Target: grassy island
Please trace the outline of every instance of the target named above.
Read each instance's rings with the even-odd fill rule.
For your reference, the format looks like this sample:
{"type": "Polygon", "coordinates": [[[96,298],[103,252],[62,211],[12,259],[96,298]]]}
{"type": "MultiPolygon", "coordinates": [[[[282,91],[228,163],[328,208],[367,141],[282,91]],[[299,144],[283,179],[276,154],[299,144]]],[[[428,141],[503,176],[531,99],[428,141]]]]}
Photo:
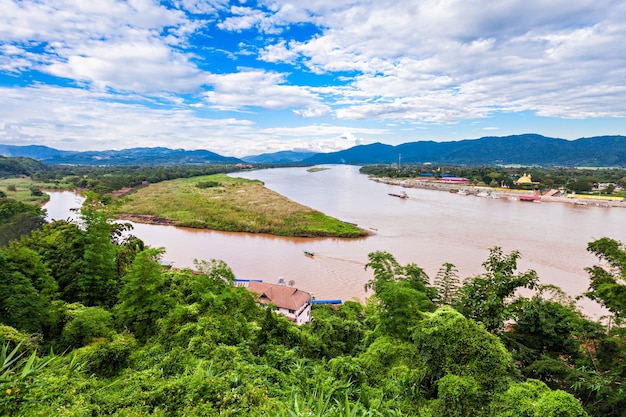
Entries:
{"type": "Polygon", "coordinates": [[[266,188],[261,181],[230,177],[223,174],[165,181],[140,189],[121,200],[115,214],[120,218],[141,222],[164,223],[180,226],[238,232],[265,233],[282,236],[307,237],[340,237],[353,238],[367,235],[366,231],[302,205],[266,188]]]}
{"type": "Polygon", "coordinates": [[[306,170],[311,173],[324,171],[330,169],[326,167],[313,167],[306,170]]]}

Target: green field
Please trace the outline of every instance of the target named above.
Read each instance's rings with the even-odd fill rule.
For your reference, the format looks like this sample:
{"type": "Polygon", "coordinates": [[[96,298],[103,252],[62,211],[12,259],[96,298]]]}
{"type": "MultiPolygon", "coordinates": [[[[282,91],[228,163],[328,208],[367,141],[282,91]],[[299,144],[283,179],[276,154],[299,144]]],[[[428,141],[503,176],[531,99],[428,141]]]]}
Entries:
{"type": "MultiPolygon", "coordinates": [[[[283,196],[264,187],[263,182],[231,177],[221,174],[160,182],[139,190],[122,199],[115,210],[115,214],[122,219],[125,215],[148,216],[171,220],[175,225],[224,231],[262,233],[284,236],[311,237],[344,237],[353,238],[368,235],[365,231],[290,200],[283,196]]],[[[150,217],[143,219],[149,221],[150,217]]]]}
{"type": "Polygon", "coordinates": [[[57,188],[60,188],[55,184],[38,183],[33,181],[28,177],[18,177],[16,178],[4,178],[0,179],[0,190],[4,192],[8,198],[27,203],[43,204],[50,198],[44,191],[43,195],[33,195],[31,189],[34,188],[42,190],[57,188]]]}

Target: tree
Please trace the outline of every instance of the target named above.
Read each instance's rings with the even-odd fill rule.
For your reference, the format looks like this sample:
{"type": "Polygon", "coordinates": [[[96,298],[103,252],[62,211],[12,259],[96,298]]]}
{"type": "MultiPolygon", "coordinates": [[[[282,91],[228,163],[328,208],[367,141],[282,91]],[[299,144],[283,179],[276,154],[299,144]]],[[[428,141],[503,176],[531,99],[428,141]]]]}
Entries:
{"type": "Polygon", "coordinates": [[[374,271],[374,278],[365,284],[365,291],[372,290],[376,293],[387,283],[397,281],[397,277],[401,272],[401,267],[394,257],[390,253],[379,251],[368,254],[369,262],[365,265],[365,269],[370,268],[374,271]]]}
{"type": "Polygon", "coordinates": [[[572,395],[560,390],[552,391],[543,383],[529,378],[528,380],[511,385],[507,391],[498,396],[492,403],[492,415],[503,417],[542,417],[546,416],[575,417],[584,417],[588,416],[580,404],[572,395]]]}
{"type": "Polygon", "coordinates": [[[439,305],[454,305],[457,299],[457,293],[461,285],[457,269],[452,263],[444,263],[438,272],[434,280],[434,286],[437,291],[436,303],[439,305]]]}
{"type": "Polygon", "coordinates": [[[516,303],[513,297],[519,288],[534,289],[538,281],[538,277],[535,271],[531,270],[523,273],[516,273],[517,261],[520,256],[519,252],[513,251],[508,255],[504,255],[500,247],[495,247],[490,250],[489,259],[482,264],[486,271],[484,274],[471,278],[465,282],[459,291],[459,310],[466,316],[475,320],[483,322],[489,331],[502,331],[505,321],[513,317],[516,303]]]}
{"type": "Polygon", "coordinates": [[[196,259],[194,262],[196,269],[204,275],[212,280],[216,281],[220,281],[224,283],[230,283],[234,282],[235,277],[232,271],[225,262],[221,260],[217,260],[213,259],[209,261],[196,259]]]}
{"type": "Polygon", "coordinates": [[[20,267],[11,259],[9,254],[5,251],[0,250],[0,321],[4,324],[15,328],[19,330],[34,333],[42,331],[44,326],[47,322],[47,313],[48,301],[46,297],[40,295],[30,279],[22,273],[20,267]]]}
{"type": "Polygon", "coordinates": [[[440,417],[456,417],[479,416],[486,415],[487,404],[477,382],[473,376],[460,376],[451,374],[447,374],[438,381],[438,388],[437,401],[435,411],[435,416],[440,417]]]}
{"type": "Polygon", "coordinates": [[[30,187],[30,191],[32,196],[43,196],[43,193],[40,188],[36,187],[32,186],[34,187],[30,187]]]}
{"type": "Polygon", "coordinates": [[[564,303],[551,299],[544,298],[544,287],[536,294],[531,299],[519,305],[515,313],[515,319],[506,332],[501,333],[501,339],[512,353],[514,359],[525,376],[541,380],[554,389],[564,389],[568,391],[581,374],[576,368],[586,361],[587,355],[582,347],[592,345],[595,338],[602,335],[601,328],[598,324],[588,321],[580,312],[576,311],[574,302],[564,303]]]}
{"type": "Polygon", "coordinates": [[[83,277],[83,260],[86,241],[85,232],[76,224],[62,219],[45,225],[42,230],[32,234],[30,239],[23,240],[19,243],[37,252],[49,270],[51,275],[57,283],[61,299],[67,302],[80,302],[78,283],[83,277]]]}
{"type": "Polygon", "coordinates": [[[587,250],[597,256],[599,260],[607,263],[603,265],[598,264],[592,267],[586,268],[586,270],[590,276],[590,280],[589,290],[586,294],[588,297],[599,302],[616,315],[618,319],[623,317],[626,313],[626,248],[622,242],[612,239],[604,237],[588,244],[587,250]]]}
{"type": "Polygon", "coordinates": [[[586,178],[581,178],[567,183],[566,187],[570,190],[578,193],[590,191],[593,187],[594,180],[586,178]]]}
{"type": "Polygon", "coordinates": [[[606,194],[613,194],[615,192],[616,186],[612,183],[608,185],[605,191],[606,191],[606,194]]]}
{"type": "Polygon", "coordinates": [[[511,379],[519,377],[510,354],[498,338],[486,330],[483,325],[465,317],[450,307],[445,306],[432,313],[425,313],[425,318],[421,321],[413,334],[413,339],[420,358],[427,369],[431,389],[435,388],[439,380],[448,374],[474,378],[480,387],[483,404],[487,402],[486,398],[491,394],[506,390],[511,379]]]}
{"type": "Polygon", "coordinates": [[[402,267],[391,254],[381,251],[368,254],[369,261],[365,267],[374,269],[374,278],[365,285],[365,290],[374,289],[376,297],[379,301],[379,319],[383,332],[405,340],[409,338],[411,332],[410,330],[421,318],[422,312],[434,310],[435,306],[431,300],[435,294],[435,290],[427,286],[428,278],[424,271],[416,265],[412,264],[402,267]]]}
{"type": "Polygon", "coordinates": [[[37,292],[48,300],[51,300],[57,297],[58,288],[58,284],[50,274],[49,270],[39,254],[35,251],[27,247],[16,242],[13,242],[6,251],[15,268],[19,270],[22,274],[30,280],[37,292]]]}
{"type": "Polygon", "coordinates": [[[62,348],[77,348],[88,345],[97,339],[110,337],[114,334],[113,325],[113,321],[111,313],[100,307],[86,307],[78,303],[67,305],[67,317],[68,321],[65,325],[62,332],[62,348]]]}
{"type": "Polygon", "coordinates": [[[119,303],[114,310],[119,324],[131,330],[138,339],[144,340],[154,332],[156,320],[164,316],[171,304],[163,290],[164,281],[162,275],[162,267],[159,262],[160,257],[164,253],[163,249],[146,248],[136,256],[129,271],[122,279],[122,287],[118,295],[119,303]]]}
{"type": "Polygon", "coordinates": [[[96,305],[110,306],[115,303],[118,289],[118,281],[116,259],[116,248],[111,239],[111,234],[114,227],[109,222],[105,214],[89,207],[84,207],[81,211],[81,220],[85,226],[85,247],[82,270],[82,279],[77,282],[79,301],[89,306],[96,305]]]}
{"type": "Polygon", "coordinates": [[[31,231],[41,229],[45,221],[45,211],[35,204],[31,204],[20,202],[10,199],[0,198],[0,247],[5,246],[12,240],[17,240],[20,236],[30,234],[31,231]]]}

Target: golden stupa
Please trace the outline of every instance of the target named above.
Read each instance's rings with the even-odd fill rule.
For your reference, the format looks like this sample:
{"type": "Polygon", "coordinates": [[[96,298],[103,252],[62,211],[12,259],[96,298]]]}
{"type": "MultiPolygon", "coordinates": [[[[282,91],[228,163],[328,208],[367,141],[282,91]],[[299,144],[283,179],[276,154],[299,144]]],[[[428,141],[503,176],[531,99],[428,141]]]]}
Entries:
{"type": "Polygon", "coordinates": [[[516,182],[518,184],[533,184],[531,177],[531,175],[529,174],[524,173],[516,182]]]}

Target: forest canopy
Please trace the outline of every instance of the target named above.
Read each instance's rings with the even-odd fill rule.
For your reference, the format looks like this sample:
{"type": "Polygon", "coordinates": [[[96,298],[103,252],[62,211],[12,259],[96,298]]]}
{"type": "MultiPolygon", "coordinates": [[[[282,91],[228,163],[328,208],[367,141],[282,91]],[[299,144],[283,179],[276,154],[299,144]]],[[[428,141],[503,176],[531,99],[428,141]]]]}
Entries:
{"type": "Polygon", "coordinates": [[[367,287],[371,295],[365,304],[351,300],[337,307],[315,306],[311,323],[297,326],[270,308],[263,309],[253,292],[233,285],[233,273],[223,261],[199,261],[195,269],[165,269],[161,264],[162,249],[146,247],[127,225],[111,222],[103,212],[84,206],[80,225],[67,220],[49,223],[0,249],[0,414],[27,416],[52,415],[193,416],[231,415],[262,416],[387,416],[410,415],[447,416],[620,416],[626,405],[623,389],[625,345],[623,327],[626,248],[619,242],[604,238],[590,243],[589,250],[612,268],[590,268],[590,296],[611,310],[611,323],[591,321],[559,289],[540,285],[535,271],[517,271],[518,253],[492,247],[481,275],[460,279],[454,265],[444,263],[436,277],[430,278],[417,264],[400,265],[391,253],[371,252],[366,266],[374,273],[367,287]],[[530,298],[517,295],[520,287],[534,290],[530,298]]]}
{"type": "MultiPolygon", "coordinates": [[[[518,260],[524,255],[492,247],[483,264],[483,273],[461,278],[455,266],[446,262],[432,278],[417,264],[401,265],[390,252],[370,252],[366,266],[374,275],[366,285],[369,297],[365,302],[349,301],[337,306],[313,305],[311,322],[299,327],[271,308],[263,308],[255,294],[233,284],[233,271],[221,260],[198,260],[195,268],[173,269],[161,265],[162,249],[147,247],[128,224],[113,222],[101,208],[112,190],[173,178],[194,177],[233,168],[191,166],[104,168],[63,167],[21,172],[39,181],[62,182],[91,191],[78,222],[63,219],[48,223],[40,206],[15,199],[19,190],[0,198],[0,416],[76,415],[80,416],[500,416],[622,416],[626,406],[624,387],[626,344],[623,319],[626,312],[626,246],[610,238],[599,238],[586,247],[599,261],[588,268],[589,286],[586,296],[605,307],[608,315],[600,321],[585,317],[559,288],[543,285],[535,271],[518,271],[518,260]]],[[[495,171],[483,170],[472,175],[495,179],[495,171]]]]}

